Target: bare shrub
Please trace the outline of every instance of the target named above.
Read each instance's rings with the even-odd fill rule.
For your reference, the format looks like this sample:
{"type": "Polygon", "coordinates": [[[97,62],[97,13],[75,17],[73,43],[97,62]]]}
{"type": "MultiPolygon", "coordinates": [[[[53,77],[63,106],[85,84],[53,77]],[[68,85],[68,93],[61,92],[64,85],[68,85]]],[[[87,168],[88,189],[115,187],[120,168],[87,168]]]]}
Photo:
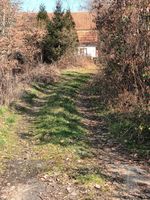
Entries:
{"type": "Polygon", "coordinates": [[[2,104],[8,105],[14,100],[18,93],[18,85],[20,81],[20,77],[19,76],[15,76],[12,69],[11,68],[7,68],[1,67],[0,70],[0,105],[4,105],[2,104]]]}
{"type": "Polygon", "coordinates": [[[37,26],[35,16],[21,13],[17,10],[18,3],[13,4],[8,0],[0,2],[0,9],[1,7],[0,16],[0,74],[0,104],[8,104],[13,101],[23,88],[25,84],[29,84],[32,79],[33,73],[36,74],[35,71],[41,71],[37,68],[42,60],[41,46],[41,42],[45,33],[45,30],[39,29],[37,26]]]}
{"type": "Polygon", "coordinates": [[[145,0],[136,1],[124,0],[120,1],[120,0],[115,1],[115,0],[106,1],[102,0],[98,1],[94,0],[93,5],[94,10],[97,14],[96,19],[97,28],[99,33],[99,55],[100,61],[104,67],[104,79],[108,81],[109,89],[111,88],[113,89],[108,92],[113,94],[114,90],[116,95],[120,95],[124,93],[131,93],[136,96],[137,102],[134,103],[140,105],[142,100],[144,104],[147,103],[146,96],[150,92],[147,86],[147,82],[149,79],[149,75],[145,76],[148,67],[150,62],[150,53],[149,32],[149,27],[150,17],[149,13],[150,7],[149,1],[145,0]]]}
{"type": "Polygon", "coordinates": [[[30,74],[30,78],[31,82],[36,82],[40,83],[49,84],[57,81],[59,77],[59,72],[58,68],[54,65],[40,64],[39,63],[38,67],[32,69],[31,73],[30,74]]]}
{"type": "Polygon", "coordinates": [[[91,0],[94,12],[96,15],[95,20],[99,35],[98,47],[99,49],[99,58],[101,66],[99,72],[92,86],[93,88],[97,88],[96,90],[98,94],[100,102],[105,110],[107,108],[108,113],[105,115],[108,122],[109,131],[122,143],[131,149],[135,152],[138,152],[143,155],[149,156],[149,113],[150,109],[149,105],[150,89],[149,84],[150,76],[150,72],[149,68],[150,64],[150,42],[149,38],[150,28],[150,2],[147,0],[105,0],[91,0]]]}
{"type": "Polygon", "coordinates": [[[72,52],[71,49],[69,52],[69,50],[60,58],[61,59],[57,61],[56,64],[59,69],[71,68],[76,67],[88,67],[88,66],[93,64],[93,60],[89,57],[86,57],[78,55],[76,52],[72,52]]]}

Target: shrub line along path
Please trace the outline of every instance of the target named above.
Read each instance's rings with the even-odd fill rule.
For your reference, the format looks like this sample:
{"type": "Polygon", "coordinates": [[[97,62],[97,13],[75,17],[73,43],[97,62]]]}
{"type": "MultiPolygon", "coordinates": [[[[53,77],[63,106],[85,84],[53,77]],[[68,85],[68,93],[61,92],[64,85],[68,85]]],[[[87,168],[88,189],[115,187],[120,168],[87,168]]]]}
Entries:
{"type": "Polygon", "coordinates": [[[95,68],[92,66],[86,68],[67,70],[63,72],[58,82],[47,85],[41,83],[32,85],[24,94],[22,98],[15,106],[17,114],[21,116],[16,133],[18,141],[14,154],[11,158],[3,160],[4,169],[0,178],[0,200],[70,200],[88,200],[145,199],[150,199],[150,194],[149,167],[144,160],[139,160],[128,153],[126,149],[119,144],[109,132],[105,118],[102,112],[98,114],[99,106],[99,98],[91,84],[92,80],[95,75],[95,68]]]}

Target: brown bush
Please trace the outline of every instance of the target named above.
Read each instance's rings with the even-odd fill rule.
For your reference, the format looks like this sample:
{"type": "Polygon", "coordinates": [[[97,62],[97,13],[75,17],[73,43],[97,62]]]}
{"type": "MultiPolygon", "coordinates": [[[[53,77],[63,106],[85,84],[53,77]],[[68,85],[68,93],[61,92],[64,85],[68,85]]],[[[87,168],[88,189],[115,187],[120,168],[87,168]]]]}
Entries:
{"type": "Polygon", "coordinates": [[[40,65],[39,66],[33,69],[30,74],[30,78],[31,82],[36,82],[40,83],[49,84],[57,81],[59,77],[59,71],[57,67],[55,66],[57,65],[38,64],[40,65]]]}
{"type": "Polygon", "coordinates": [[[0,16],[0,74],[0,104],[9,104],[19,93],[22,89],[23,86],[32,81],[33,77],[33,70],[34,72],[34,78],[38,71],[41,73],[41,69],[36,69],[39,67],[39,63],[42,62],[41,46],[41,42],[43,37],[45,33],[45,30],[42,30],[37,27],[35,16],[30,15],[18,12],[16,4],[10,4],[10,1],[6,0],[0,3],[0,9],[1,7],[0,16]]]}
{"type": "Polygon", "coordinates": [[[88,66],[93,64],[93,60],[89,57],[85,57],[81,56],[74,52],[74,54],[72,51],[68,51],[60,58],[61,59],[57,61],[56,64],[59,69],[71,68],[78,67],[88,67],[88,66]]]}
{"type": "Polygon", "coordinates": [[[148,83],[149,81],[149,76],[147,72],[147,69],[150,63],[150,46],[149,39],[150,17],[149,13],[150,9],[150,5],[148,0],[133,1],[127,0],[118,1],[113,0],[107,2],[103,0],[100,1],[94,0],[93,6],[94,10],[97,14],[96,19],[97,28],[99,33],[99,58],[104,67],[104,83],[107,79],[106,87],[108,91],[108,95],[116,98],[121,96],[124,94],[125,99],[127,93],[133,96],[135,95],[135,98],[128,98],[134,101],[135,105],[139,104],[140,106],[142,100],[144,104],[148,104],[148,98],[147,98],[149,91],[148,83]]]}

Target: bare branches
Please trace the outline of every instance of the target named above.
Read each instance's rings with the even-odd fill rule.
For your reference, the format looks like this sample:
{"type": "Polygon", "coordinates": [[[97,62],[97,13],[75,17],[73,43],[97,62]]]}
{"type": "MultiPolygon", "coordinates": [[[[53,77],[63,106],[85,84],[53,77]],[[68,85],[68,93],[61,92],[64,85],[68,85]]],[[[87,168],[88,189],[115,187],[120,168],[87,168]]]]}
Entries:
{"type": "Polygon", "coordinates": [[[6,35],[7,32],[8,34],[8,28],[10,28],[13,24],[15,21],[15,17],[16,11],[18,8],[17,4],[18,5],[16,2],[12,3],[12,1],[8,0],[1,0],[0,3],[0,34],[4,36],[6,35]]]}
{"type": "Polygon", "coordinates": [[[113,0],[109,1],[101,0],[94,0],[92,5],[93,9],[96,14],[96,20],[97,28],[99,32],[99,49],[101,62],[105,65],[105,70],[106,74],[110,76],[112,82],[115,80],[116,89],[123,91],[126,90],[133,93],[139,97],[138,99],[142,98],[144,99],[146,98],[145,94],[148,93],[148,89],[143,78],[146,70],[150,63],[150,44],[149,40],[150,22],[150,5],[148,0],[113,0]]]}
{"type": "Polygon", "coordinates": [[[29,71],[37,65],[41,58],[41,48],[40,43],[45,31],[39,30],[36,26],[36,17],[31,15],[31,16],[26,15],[18,12],[18,2],[16,1],[5,0],[1,0],[0,3],[0,104],[9,104],[9,102],[13,100],[17,91],[17,86],[20,81],[25,80],[28,73],[28,81],[29,79],[29,71]]]}

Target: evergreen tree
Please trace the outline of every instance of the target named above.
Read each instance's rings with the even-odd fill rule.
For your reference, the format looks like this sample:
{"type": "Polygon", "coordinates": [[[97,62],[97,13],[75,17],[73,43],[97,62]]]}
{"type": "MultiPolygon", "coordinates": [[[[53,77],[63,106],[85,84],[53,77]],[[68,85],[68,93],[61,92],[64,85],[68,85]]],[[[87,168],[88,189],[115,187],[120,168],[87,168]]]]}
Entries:
{"type": "Polygon", "coordinates": [[[72,50],[75,46],[75,40],[77,43],[77,34],[75,34],[75,24],[73,21],[70,11],[67,11],[65,14],[64,11],[62,9],[62,4],[60,0],[56,2],[56,8],[54,12],[54,15],[51,21],[49,21],[47,28],[47,32],[48,32],[45,38],[44,37],[43,48],[43,55],[44,61],[50,63],[54,61],[56,61],[71,47],[73,47],[72,50]],[[72,33],[74,33],[74,37],[72,37],[72,33]]]}
{"type": "Polygon", "coordinates": [[[67,10],[64,17],[65,29],[67,37],[68,48],[73,49],[71,50],[76,50],[79,40],[78,42],[78,37],[77,32],[75,28],[76,27],[75,23],[71,14],[71,11],[69,10],[67,10]]]}
{"type": "Polygon", "coordinates": [[[39,10],[38,15],[37,13],[37,18],[38,24],[42,29],[44,25],[45,26],[46,26],[49,20],[49,18],[46,10],[45,5],[41,4],[39,10]]]}
{"type": "Polygon", "coordinates": [[[64,17],[65,23],[65,25],[68,30],[75,29],[75,23],[71,14],[71,11],[69,10],[67,10],[64,17]]]}

